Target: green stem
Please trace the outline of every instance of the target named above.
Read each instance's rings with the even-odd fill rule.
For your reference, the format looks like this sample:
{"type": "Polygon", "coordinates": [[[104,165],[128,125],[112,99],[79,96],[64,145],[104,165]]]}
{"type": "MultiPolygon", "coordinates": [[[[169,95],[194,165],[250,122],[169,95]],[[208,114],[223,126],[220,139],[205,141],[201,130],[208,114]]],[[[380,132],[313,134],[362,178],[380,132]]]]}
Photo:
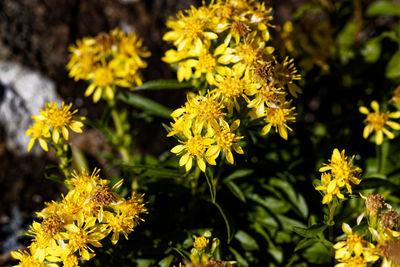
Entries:
{"type": "MultiPolygon", "coordinates": [[[[114,105],[110,105],[111,107],[111,113],[117,134],[118,138],[120,139],[124,138],[125,132],[124,134],[124,129],[123,129],[120,116],[114,105]]],[[[118,147],[119,152],[124,163],[128,163],[130,162],[130,158],[128,149],[123,145],[119,144],[118,147]]]]}
{"type": "Polygon", "coordinates": [[[333,200],[328,207],[329,209],[329,218],[328,222],[329,228],[329,240],[332,241],[333,241],[334,238],[333,233],[334,217],[336,208],[338,205],[338,204],[337,200],[333,200]]]}
{"type": "Polygon", "coordinates": [[[55,149],[57,156],[59,159],[60,163],[58,164],[59,168],[63,173],[65,177],[65,181],[66,180],[70,178],[70,162],[68,154],[69,154],[70,148],[68,144],[64,144],[62,140],[59,141],[61,142],[57,144],[53,144],[53,148],[55,149]]]}

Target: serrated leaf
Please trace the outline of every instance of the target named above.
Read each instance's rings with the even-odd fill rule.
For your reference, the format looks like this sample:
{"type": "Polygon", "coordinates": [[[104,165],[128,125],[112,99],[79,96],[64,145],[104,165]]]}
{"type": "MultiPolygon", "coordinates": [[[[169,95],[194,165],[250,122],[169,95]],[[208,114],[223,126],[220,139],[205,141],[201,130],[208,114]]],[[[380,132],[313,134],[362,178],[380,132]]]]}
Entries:
{"type": "Polygon", "coordinates": [[[259,247],[255,239],[251,236],[245,232],[241,230],[239,230],[235,235],[234,237],[240,242],[243,249],[246,250],[258,250],[259,248],[259,247]]]}
{"type": "Polygon", "coordinates": [[[386,67],[386,77],[390,79],[393,79],[400,78],[400,50],[398,50],[392,57],[386,67]]]}
{"type": "Polygon", "coordinates": [[[132,93],[125,93],[123,94],[119,94],[119,99],[124,102],[128,104],[143,110],[153,115],[168,119],[171,119],[170,115],[172,112],[172,110],[152,100],[140,95],[132,93]]]}
{"type": "Polygon", "coordinates": [[[386,15],[400,16],[400,5],[394,3],[390,1],[377,1],[373,3],[367,8],[366,12],[366,16],[371,17],[377,16],[386,15]]]}
{"type": "Polygon", "coordinates": [[[308,228],[294,227],[292,228],[294,232],[300,235],[301,236],[309,238],[313,238],[315,237],[324,231],[327,227],[327,225],[323,224],[315,224],[308,228]]]}
{"type": "Polygon", "coordinates": [[[189,88],[193,87],[191,83],[189,82],[180,82],[176,80],[172,79],[161,79],[159,80],[154,80],[146,82],[141,85],[136,87],[133,89],[134,91],[147,90],[165,90],[176,89],[189,88]]]}

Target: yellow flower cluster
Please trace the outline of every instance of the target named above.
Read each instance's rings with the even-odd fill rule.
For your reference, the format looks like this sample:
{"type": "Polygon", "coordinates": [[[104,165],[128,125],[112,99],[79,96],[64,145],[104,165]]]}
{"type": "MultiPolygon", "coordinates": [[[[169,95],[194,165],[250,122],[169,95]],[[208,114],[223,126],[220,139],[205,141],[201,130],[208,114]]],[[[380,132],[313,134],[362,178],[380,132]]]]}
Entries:
{"type": "Polygon", "coordinates": [[[347,234],[346,241],[340,241],[333,246],[335,250],[335,257],[340,263],[335,265],[336,267],[367,266],[368,263],[372,263],[378,260],[379,256],[375,252],[375,246],[371,243],[367,241],[361,236],[357,233],[354,233],[349,225],[343,222],[342,227],[343,232],[347,234]]]}
{"type": "MultiPolygon", "coordinates": [[[[372,263],[381,259],[382,267],[396,267],[400,266],[400,216],[389,204],[384,201],[383,197],[378,194],[370,194],[366,197],[362,196],[365,200],[366,213],[368,214],[368,227],[371,237],[369,242],[362,238],[358,233],[354,233],[348,224],[343,223],[343,231],[347,234],[346,241],[340,241],[334,245],[335,253],[335,257],[340,263],[336,265],[340,267],[353,266],[367,266],[367,263],[372,263]],[[386,205],[387,211],[382,211],[386,205]]],[[[358,218],[358,224],[360,224],[365,212],[358,218]]]]}
{"type": "Polygon", "coordinates": [[[400,118],[400,111],[392,112],[387,111],[383,113],[380,112],[380,104],[376,101],[372,101],[371,106],[374,112],[370,112],[364,105],[359,108],[360,113],[367,115],[367,117],[364,121],[366,125],[363,132],[363,136],[366,140],[372,132],[375,132],[375,141],[376,145],[381,145],[384,138],[384,134],[390,139],[392,139],[396,136],[384,126],[388,126],[394,130],[400,130],[400,123],[395,122],[388,119],[396,119],[400,118]]]}
{"type": "Polygon", "coordinates": [[[29,152],[33,146],[35,141],[38,140],[41,147],[46,151],[49,149],[46,142],[52,140],[56,145],[61,137],[65,140],[69,140],[69,133],[68,128],[77,133],[81,133],[83,125],[82,121],[86,119],[85,117],[77,116],[75,115],[78,110],[70,111],[72,104],[66,105],[62,102],[61,108],[58,107],[57,103],[46,103],[44,111],[41,108],[39,115],[33,116],[32,115],[32,119],[36,122],[27,130],[26,135],[31,137],[28,147],[29,152]]]}
{"type": "Polygon", "coordinates": [[[86,37],[78,41],[69,48],[70,52],[70,60],[67,66],[69,72],[69,76],[74,78],[75,81],[82,80],[89,81],[90,84],[85,92],[85,96],[89,96],[93,94],[93,101],[98,102],[102,97],[109,100],[113,99],[115,94],[116,86],[123,87],[132,87],[142,84],[142,77],[139,70],[148,66],[142,58],[149,57],[151,54],[146,47],[142,46],[143,40],[138,37],[135,33],[126,34],[121,30],[117,28],[107,33],[102,33],[95,37],[86,37]]]}
{"type": "Polygon", "coordinates": [[[322,202],[323,204],[330,203],[335,195],[339,199],[345,198],[341,191],[342,187],[346,186],[348,192],[352,195],[352,190],[350,182],[354,184],[358,184],[361,182],[361,178],[360,178],[362,170],[357,166],[353,166],[354,155],[349,161],[345,155],[345,150],[342,150],[342,152],[335,148],[333,152],[332,156],[328,164],[324,164],[325,166],[320,168],[319,171],[322,172],[321,179],[321,185],[316,187],[316,190],[325,192],[322,202]]]}
{"type": "Polygon", "coordinates": [[[265,45],[270,40],[271,16],[272,8],[266,8],[265,4],[250,0],[217,0],[198,8],[192,7],[184,12],[179,12],[175,18],[171,17],[166,24],[171,30],[164,35],[163,40],[173,43],[176,48],[167,51],[163,60],[177,68],[177,76],[179,81],[195,79],[201,89],[199,94],[189,94],[185,106],[176,110],[172,114],[173,119],[171,136],[176,134],[182,143],[171,150],[175,153],[183,154],[179,164],[189,170],[192,166],[192,160],[195,158],[200,169],[205,172],[206,162],[213,165],[221,151],[225,152],[227,161],[233,164],[232,148],[241,155],[244,151],[235,143],[242,138],[233,132],[239,125],[239,117],[249,119],[260,119],[264,125],[261,131],[262,136],[267,134],[273,126],[283,139],[288,139],[287,129],[291,130],[287,123],[295,120],[294,109],[287,97],[289,93],[296,98],[301,89],[292,82],[300,79],[292,59],[286,58],[281,62],[273,55],[274,47],[265,45]],[[240,114],[249,114],[241,117],[240,114]]]}
{"type": "Polygon", "coordinates": [[[101,247],[102,245],[100,241],[112,232],[111,244],[116,244],[121,233],[128,239],[127,235],[139,224],[141,214],[147,211],[142,202],[142,195],[134,194],[127,200],[113,191],[122,185],[123,180],[118,181],[112,188],[108,187],[110,181],[99,177],[99,168],[90,175],[84,170],[80,173],[73,172],[72,178],[65,182],[73,188],[59,201],[54,201],[46,204],[46,208],[36,214],[43,222],[34,222],[27,234],[33,238],[27,251],[17,251],[11,252],[12,257],[20,261],[18,266],[60,266],[56,263],[61,263],[65,266],[71,267],[78,266],[78,260],[90,260],[95,254],[92,247],[101,247]]]}
{"type": "Polygon", "coordinates": [[[198,237],[199,236],[194,236],[193,248],[192,249],[189,257],[190,261],[185,261],[184,265],[180,262],[179,267],[212,267],[216,266],[225,267],[232,267],[237,263],[234,261],[229,261],[229,262],[217,260],[214,259],[213,254],[218,246],[220,241],[216,238],[213,239],[211,244],[210,242],[211,232],[207,231],[202,236],[198,237]]]}

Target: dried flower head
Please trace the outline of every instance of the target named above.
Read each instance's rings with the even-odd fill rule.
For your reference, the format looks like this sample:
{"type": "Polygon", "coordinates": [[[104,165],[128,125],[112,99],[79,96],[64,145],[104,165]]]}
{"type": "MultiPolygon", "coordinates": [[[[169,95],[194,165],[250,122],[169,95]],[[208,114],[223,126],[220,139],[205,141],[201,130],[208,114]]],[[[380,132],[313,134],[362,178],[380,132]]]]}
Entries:
{"type": "Polygon", "coordinates": [[[368,194],[365,200],[365,206],[367,213],[373,216],[378,214],[385,204],[384,199],[380,194],[375,194],[369,193],[371,194],[368,194]]]}
{"type": "Polygon", "coordinates": [[[391,210],[381,214],[380,222],[383,229],[384,228],[390,229],[394,228],[398,228],[399,226],[400,220],[400,216],[396,211],[392,210],[391,210]]]}

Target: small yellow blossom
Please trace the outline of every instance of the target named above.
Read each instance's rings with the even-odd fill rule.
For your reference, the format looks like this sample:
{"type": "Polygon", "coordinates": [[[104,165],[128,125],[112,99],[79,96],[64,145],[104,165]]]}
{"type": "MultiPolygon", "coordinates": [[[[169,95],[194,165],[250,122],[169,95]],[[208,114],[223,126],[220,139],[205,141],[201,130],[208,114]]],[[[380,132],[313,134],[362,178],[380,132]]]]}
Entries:
{"type": "Polygon", "coordinates": [[[209,241],[208,239],[203,236],[200,237],[194,236],[195,242],[194,240],[193,246],[194,248],[199,249],[203,249],[208,245],[209,241]]]}
{"type": "Polygon", "coordinates": [[[32,136],[30,141],[28,145],[28,149],[26,150],[30,151],[32,148],[36,139],[40,142],[39,143],[43,150],[48,151],[48,147],[46,141],[46,139],[50,138],[51,135],[50,130],[50,126],[43,121],[36,121],[32,126],[32,127],[27,130],[26,135],[28,136],[32,136]]]}
{"type": "MultiPolygon", "coordinates": [[[[347,234],[346,240],[337,242],[333,247],[335,250],[335,258],[341,262],[345,262],[352,258],[353,258],[351,262],[355,261],[360,262],[360,258],[355,259],[352,257],[362,257],[363,262],[367,263],[368,262],[374,262],[378,260],[379,256],[374,253],[375,246],[371,243],[363,239],[364,238],[357,233],[354,233],[349,225],[343,222],[342,227],[343,232],[347,234]]],[[[352,265],[339,265],[342,266],[354,266],[352,265]]]]}
{"type": "MultiPolygon", "coordinates": [[[[350,183],[351,182],[354,184],[358,184],[362,181],[359,177],[361,173],[361,169],[357,166],[353,166],[353,162],[354,156],[348,161],[345,155],[345,150],[342,150],[342,152],[335,148],[330,159],[328,164],[323,164],[326,165],[318,170],[321,172],[325,172],[330,171],[333,179],[330,183],[335,184],[340,187],[346,186],[346,187],[350,194],[352,194],[352,191],[350,183]]],[[[334,185],[328,185],[328,188],[332,186],[334,185]]]]}
{"type": "Polygon", "coordinates": [[[396,119],[400,118],[400,111],[394,112],[389,112],[381,113],[379,103],[376,101],[372,101],[371,106],[374,112],[370,112],[364,105],[359,108],[360,113],[367,115],[367,117],[364,121],[366,125],[363,132],[363,136],[366,140],[370,134],[374,131],[376,134],[375,139],[376,145],[381,145],[383,141],[383,133],[390,139],[394,139],[394,134],[385,127],[386,125],[395,130],[400,130],[400,124],[396,122],[388,120],[391,119],[396,119]]]}
{"type": "Polygon", "coordinates": [[[270,130],[272,126],[275,127],[275,131],[280,133],[279,134],[283,139],[287,140],[288,136],[287,129],[292,130],[287,124],[288,121],[294,121],[295,119],[293,111],[296,107],[289,108],[285,108],[290,104],[287,102],[277,107],[269,107],[265,108],[264,119],[267,124],[261,131],[261,135],[266,135],[270,130]]]}
{"type": "Polygon", "coordinates": [[[340,192],[340,188],[336,182],[335,180],[331,181],[332,176],[328,173],[323,173],[321,176],[321,186],[317,186],[315,189],[319,191],[325,191],[326,193],[323,198],[322,203],[324,204],[329,203],[332,201],[332,197],[335,195],[338,199],[343,199],[344,195],[340,192]]]}
{"type": "Polygon", "coordinates": [[[210,161],[214,161],[219,155],[221,151],[225,154],[226,159],[230,164],[234,164],[234,160],[231,148],[233,148],[236,153],[240,154],[244,153],[242,149],[236,142],[243,138],[242,136],[239,136],[232,132],[239,128],[240,121],[238,120],[234,121],[229,127],[229,124],[223,120],[220,120],[220,124],[212,123],[213,128],[214,136],[216,143],[210,146],[206,152],[205,157],[210,161]]]}

